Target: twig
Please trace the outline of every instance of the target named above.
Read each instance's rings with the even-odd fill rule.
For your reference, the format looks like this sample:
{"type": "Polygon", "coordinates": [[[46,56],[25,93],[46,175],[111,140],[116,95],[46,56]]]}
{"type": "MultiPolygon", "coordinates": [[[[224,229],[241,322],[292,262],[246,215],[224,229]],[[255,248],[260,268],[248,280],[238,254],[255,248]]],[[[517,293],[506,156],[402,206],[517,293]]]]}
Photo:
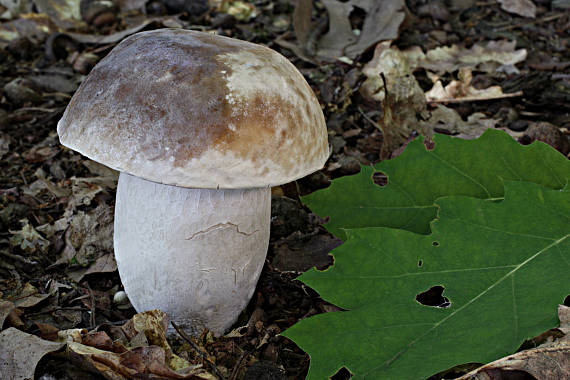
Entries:
{"type": "Polygon", "coordinates": [[[171,323],[174,328],[183,339],[189,343],[192,347],[210,367],[217,377],[223,380],[225,380],[225,378],[221,373],[214,363],[210,361],[206,353],[195,343],[192,340],[176,323],[172,321],[171,323]]]}
{"type": "Polygon", "coordinates": [[[541,19],[528,21],[526,22],[513,25],[509,25],[507,26],[494,29],[495,32],[502,31],[510,30],[525,26],[547,22],[555,20],[565,16],[565,14],[561,13],[563,14],[559,14],[547,17],[541,19]]]}
{"type": "Polygon", "coordinates": [[[229,380],[236,380],[239,370],[244,359],[249,356],[252,352],[248,351],[244,351],[241,355],[239,359],[233,369],[229,378],[229,380]]]}
{"type": "Polygon", "coordinates": [[[381,126],[371,118],[358,106],[357,109],[361,114],[364,118],[364,119],[370,123],[375,127],[380,130],[382,130],[381,126]]]}
{"type": "Polygon", "coordinates": [[[95,302],[95,296],[88,283],[86,283],[88,291],[89,291],[90,299],[90,306],[91,304],[90,311],[91,311],[90,316],[90,329],[93,329],[96,325],[95,311],[96,307],[95,302]]]}

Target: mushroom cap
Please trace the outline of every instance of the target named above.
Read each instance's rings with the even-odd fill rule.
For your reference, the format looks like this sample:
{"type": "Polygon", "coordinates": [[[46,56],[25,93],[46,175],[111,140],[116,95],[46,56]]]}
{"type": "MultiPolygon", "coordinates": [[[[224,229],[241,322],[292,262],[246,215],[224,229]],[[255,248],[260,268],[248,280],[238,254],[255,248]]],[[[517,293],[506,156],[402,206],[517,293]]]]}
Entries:
{"type": "Polygon", "coordinates": [[[322,168],[329,154],[326,125],[320,106],[310,87],[295,67],[285,58],[271,49],[247,42],[206,33],[177,29],[161,29],[132,35],[124,40],[97,64],[75,93],[57,127],[62,144],[114,169],[155,182],[185,187],[229,189],[272,186],[292,181],[322,168]]]}

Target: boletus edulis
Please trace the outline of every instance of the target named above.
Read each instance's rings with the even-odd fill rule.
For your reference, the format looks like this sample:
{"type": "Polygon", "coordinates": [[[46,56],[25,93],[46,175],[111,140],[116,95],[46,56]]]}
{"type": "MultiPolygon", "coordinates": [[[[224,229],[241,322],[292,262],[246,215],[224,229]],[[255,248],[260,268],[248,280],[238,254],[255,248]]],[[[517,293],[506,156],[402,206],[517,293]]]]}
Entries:
{"type": "Polygon", "coordinates": [[[159,308],[187,331],[197,335],[205,326],[217,335],[222,334],[233,324],[252,296],[265,260],[269,240],[271,187],[293,181],[319,169],[324,165],[329,153],[325,121],[319,103],[303,77],[287,59],[267,47],[206,33],[178,29],[164,29],[135,34],[125,39],[97,64],[75,93],[58,125],[61,143],[89,158],[121,172],[117,189],[114,229],[114,249],[121,279],[130,300],[138,312],[159,308]]]}

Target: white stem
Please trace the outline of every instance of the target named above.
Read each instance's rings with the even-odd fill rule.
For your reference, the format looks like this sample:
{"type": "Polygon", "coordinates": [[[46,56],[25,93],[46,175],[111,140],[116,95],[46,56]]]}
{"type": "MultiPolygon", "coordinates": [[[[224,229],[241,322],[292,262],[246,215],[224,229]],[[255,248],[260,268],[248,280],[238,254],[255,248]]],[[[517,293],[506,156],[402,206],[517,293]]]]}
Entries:
{"type": "Polygon", "coordinates": [[[252,296],[265,260],[269,238],[270,214],[270,188],[226,190],[191,189],[159,184],[121,173],[117,190],[114,231],[114,245],[116,258],[122,282],[133,306],[139,312],[158,308],[166,312],[171,319],[193,334],[199,334],[205,326],[217,335],[222,334],[233,324],[252,296]]]}

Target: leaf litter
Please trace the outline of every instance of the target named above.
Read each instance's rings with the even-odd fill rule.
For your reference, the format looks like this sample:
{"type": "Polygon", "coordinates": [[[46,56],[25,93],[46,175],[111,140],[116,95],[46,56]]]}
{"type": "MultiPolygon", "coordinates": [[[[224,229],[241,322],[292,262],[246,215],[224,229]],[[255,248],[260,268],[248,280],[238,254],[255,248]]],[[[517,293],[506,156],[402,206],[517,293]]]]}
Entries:
{"type": "MultiPolygon", "coordinates": [[[[460,125],[473,119],[475,124],[469,135],[489,126],[518,131],[522,143],[540,140],[559,145],[562,152],[570,123],[564,116],[569,97],[566,93],[564,35],[565,20],[556,1],[551,10],[538,6],[539,19],[518,21],[492,4],[482,5],[435,2],[428,7],[416,2],[385,2],[354,1],[348,14],[318,1],[299,2],[310,6],[294,7],[277,2],[255,3],[255,16],[249,17],[251,3],[225,2],[235,10],[212,8],[204,14],[179,14],[159,9],[164,2],[123,1],[102,17],[82,16],[70,30],[53,15],[28,12],[39,9],[32,1],[2,2],[15,4],[14,14],[5,13],[0,28],[0,66],[4,95],[0,109],[0,147],[2,182],[0,189],[0,316],[6,329],[12,326],[45,338],[53,335],[54,329],[93,328],[99,324],[129,320],[134,312],[124,301],[109,242],[109,228],[102,227],[101,242],[89,241],[90,223],[102,223],[99,216],[112,211],[116,174],[92,171],[89,161],[58,146],[54,126],[82,77],[122,38],[137,31],[162,27],[179,27],[210,31],[268,45],[284,54],[302,71],[323,105],[334,150],[325,170],[300,181],[296,186],[284,186],[275,190],[278,199],[296,199],[297,211],[302,209],[297,197],[329,185],[329,179],[359,172],[360,166],[378,163],[384,138],[378,126],[384,116],[380,101],[361,96],[362,68],[370,60],[375,44],[384,40],[406,53],[412,46],[422,46],[422,66],[412,74],[425,94],[437,76],[444,85],[455,79],[456,71],[464,67],[473,69],[473,87],[480,90],[497,84],[507,92],[524,91],[525,97],[473,103],[430,106],[419,120],[441,125],[435,131],[463,135],[460,125]],[[329,56],[320,57],[322,36],[340,34],[349,39],[348,29],[358,40],[349,46],[340,38],[329,56]],[[27,252],[18,244],[10,246],[10,239],[23,237],[24,222],[42,237],[28,235],[27,252]],[[549,120],[559,137],[544,128],[530,129],[540,121],[549,120]],[[18,308],[7,298],[20,295],[31,306],[18,308]],[[344,31],[331,30],[331,17],[337,17],[333,28],[342,27],[344,31]],[[301,50],[293,43],[293,25],[301,50]],[[477,59],[486,54],[493,58],[478,63],[477,59]],[[42,238],[48,242],[46,253],[42,251],[42,238]]],[[[267,265],[248,310],[240,317],[235,337],[214,338],[206,333],[195,341],[223,373],[232,379],[271,374],[276,379],[286,373],[289,378],[304,378],[310,358],[278,333],[302,318],[338,309],[319,298],[314,291],[293,280],[298,272],[316,264],[325,266],[332,260],[325,250],[340,243],[317,225],[321,220],[311,213],[304,226],[276,224],[291,217],[289,211],[276,210],[267,265]],[[312,257],[307,250],[320,252],[312,257]]],[[[68,360],[49,355],[39,366],[37,374],[74,373],[73,378],[88,376],[75,374],[68,360]]],[[[411,119],[405,130],[394,132],[402,138],[384,149],[383,156],[397,156],[418,132],[411,119]]],[[[205,364],[193,350],[175,343],[173,348],[193,364],[205,364]]],[[[85,340],[103,350],[105,339],[99,331],[92,331],[85,340]]],[[[395,79],[386,74],[388,86],[395,79]]],[[[392,116],[404,111],[393,109],[392,116]]]]}

